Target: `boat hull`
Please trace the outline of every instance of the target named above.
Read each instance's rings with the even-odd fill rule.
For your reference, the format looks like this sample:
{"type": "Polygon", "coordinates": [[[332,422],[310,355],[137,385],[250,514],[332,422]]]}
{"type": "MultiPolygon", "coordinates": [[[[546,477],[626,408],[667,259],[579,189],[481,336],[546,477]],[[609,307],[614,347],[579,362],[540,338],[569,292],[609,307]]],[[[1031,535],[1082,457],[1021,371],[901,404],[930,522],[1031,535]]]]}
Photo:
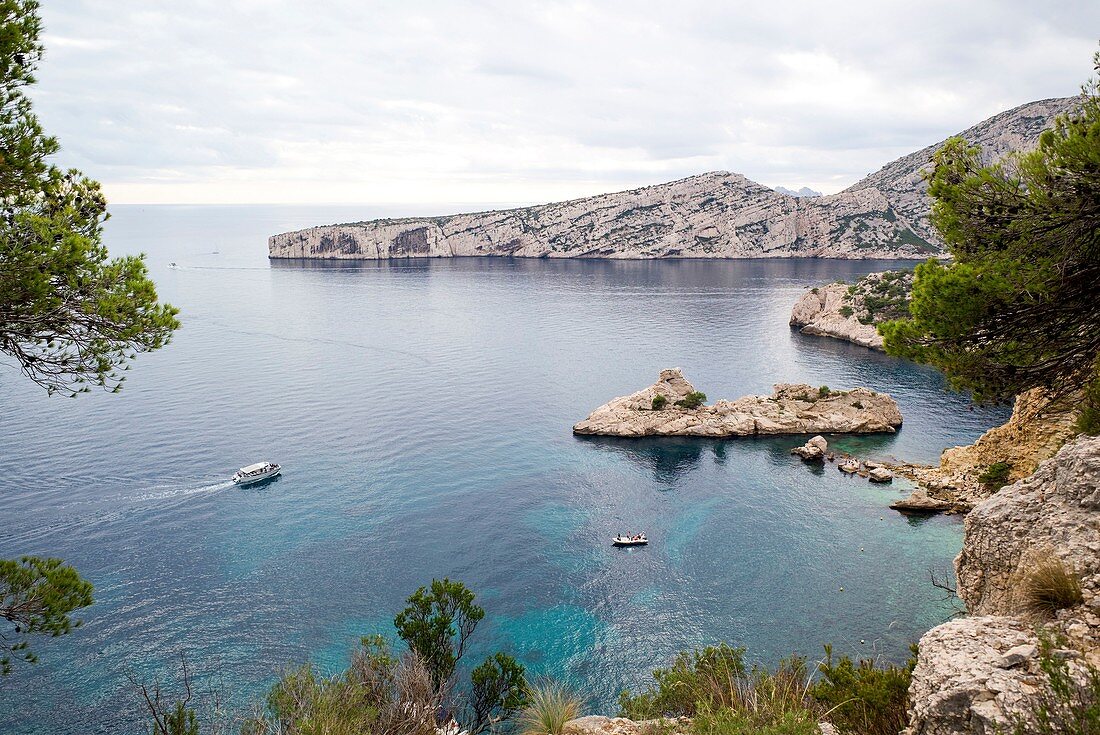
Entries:
{"type": "Polygon", "coordinates": [[[252,485],[269,480],[281,474],[281,468],[262,475],[236,478],[232,479],[234,483],[240,486],[252,485]]]}

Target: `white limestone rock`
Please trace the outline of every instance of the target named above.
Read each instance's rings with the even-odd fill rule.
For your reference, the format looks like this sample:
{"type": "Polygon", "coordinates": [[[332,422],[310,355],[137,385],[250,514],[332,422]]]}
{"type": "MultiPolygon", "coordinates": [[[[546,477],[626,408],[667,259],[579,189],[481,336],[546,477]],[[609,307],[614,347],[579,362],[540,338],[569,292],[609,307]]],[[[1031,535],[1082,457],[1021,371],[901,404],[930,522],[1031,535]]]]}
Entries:
{"type": "Polygon", "coordinates": [[[832,392],[819,397],[819,389],[803,384],[776,384],[773,396],[746,396],[733,401],[723,400],[694,409],[679,407],[674,404],[695,390],[678,368],[661,371],[658,383],[628,396],[616,398],[593,411],[587,418],[573,427],[574,433],[625,437],[656,436],[688,436],[721,437],[766,435],[833,433],[892,433],[902,424],[902,416],[896,403],[890,396],[865,388],[832,392]],[[668,404],[661,410],[652,409],[653,397],[659,394],[665,396],[668,404]]]}

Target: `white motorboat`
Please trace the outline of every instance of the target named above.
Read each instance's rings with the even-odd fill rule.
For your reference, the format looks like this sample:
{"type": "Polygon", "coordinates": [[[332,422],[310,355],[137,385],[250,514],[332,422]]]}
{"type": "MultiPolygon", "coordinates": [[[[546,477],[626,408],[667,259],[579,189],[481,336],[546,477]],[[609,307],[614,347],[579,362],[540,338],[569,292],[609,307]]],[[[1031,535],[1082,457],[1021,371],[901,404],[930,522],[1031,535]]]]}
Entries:
{"type": "Polygon", "coordinates": [[[280,474],[281,470],[281,465],[264,461],[243,467],[234,474],[232,478],[233,482],[239,485],[246,485],[251,484],[272,478],[280,474]]]}
{"type": "Polygon", "coordinates": [[[643,546],[648,544],[648,540],[644,533],[633,536],[628,536],[618,535],[613,538],[613,546],[643,546]]]}

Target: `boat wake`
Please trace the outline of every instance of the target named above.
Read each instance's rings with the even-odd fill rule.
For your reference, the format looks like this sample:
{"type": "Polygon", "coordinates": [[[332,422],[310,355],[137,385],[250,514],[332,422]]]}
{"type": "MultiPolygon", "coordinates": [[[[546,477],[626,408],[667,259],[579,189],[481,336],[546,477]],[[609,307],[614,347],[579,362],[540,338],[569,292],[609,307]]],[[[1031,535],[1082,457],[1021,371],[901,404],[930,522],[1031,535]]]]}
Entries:
{"type": "Polygon", "coordinates": [[[224,480],[215,483],[192,487],[174,487],[162,490],[156,488],[152,488],[138,495],[125,496],[126,500],[140,501],[157,500],[214,492],[232,487],[234,483],[230,480],[224,480]]]}

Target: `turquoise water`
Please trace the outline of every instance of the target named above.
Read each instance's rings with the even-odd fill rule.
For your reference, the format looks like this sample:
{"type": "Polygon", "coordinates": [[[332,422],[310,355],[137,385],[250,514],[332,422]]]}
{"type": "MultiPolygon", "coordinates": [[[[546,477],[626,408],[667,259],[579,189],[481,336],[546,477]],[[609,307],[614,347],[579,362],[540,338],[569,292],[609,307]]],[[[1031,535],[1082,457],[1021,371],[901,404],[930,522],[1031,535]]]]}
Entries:
{"type": "Polygon", "coordinates": [[[74,563],[97,586],[96,601],[77,633],[37,644],[42,661],[0,682],[0,731],[77,733],[135,731],[140,703],[126,677],[174,679],[179,652],[186,652],[202,687],[219,686],[235,704],[260,695],[283,665],[307,660],[336,671],[360,635],[392,632],[392,617],[416,586],[443,575],[467,581],[488,611],[473,655],[504,647],[534,671],[565,679],[589,698],[592,711],[610,712],[619,689],[640,684],[679,649],[723,640],[748,647],[751,659],[767,663],[794,652],[816,656],[827,641],[843,652],[901,660],[909,643],[952,611],[927,581],[929,568],[946,569],[961,543],[961,525],[956,518],[908,519],[885,507],[902,491],[804,465],[787,454],[795,439],[619,440],[572,437],[569,428],[596,405],[650,384],[663,367],[677,366],[713,400],[767,391],[774,382],[802,381],[842,388],[863,384],[896,396],[907,421],[898,435],[837,439],[866,455],[932,462],[944,447],[967,442],[1004,418],[1003,411],[973,410],[932,371],[837,341],[800,336],[786,326],[791,305],[805,287],[890,266],[836,261],[626,262],[483,259],[349,264],[267,263],[264,237],[293,227],[387,213],[333,208],[121,207],[109,224],[106,241],[115,253],[145,251],[164,297],[182,309],[183,328],[168,349],[139,358],[123,394],[50,399],[6,367],[1,371],[0,556],[50,553],[74,563]],[[285,475],[266,486],[238,489],[224,482],[235,468],[264,458],[282,462],[285,475]],[[616,550],[608,544],[614,532],[642,530],[653,540],[648,548],[616,550]]]}

